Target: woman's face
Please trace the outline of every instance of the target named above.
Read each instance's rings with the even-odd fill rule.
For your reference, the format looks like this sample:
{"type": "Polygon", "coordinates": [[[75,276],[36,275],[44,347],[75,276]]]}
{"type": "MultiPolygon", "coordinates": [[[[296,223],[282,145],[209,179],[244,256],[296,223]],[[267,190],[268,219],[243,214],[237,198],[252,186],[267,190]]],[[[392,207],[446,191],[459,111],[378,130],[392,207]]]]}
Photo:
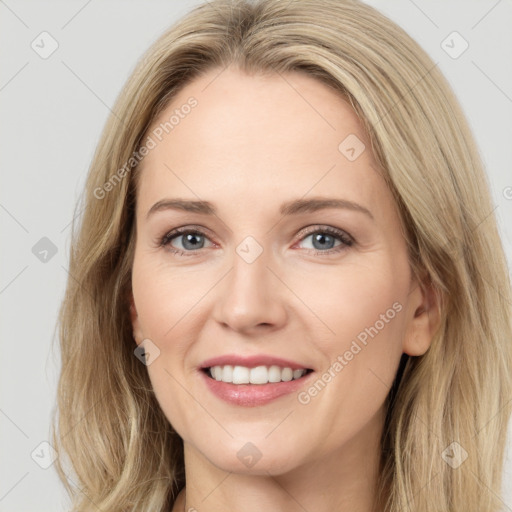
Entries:
{"type": "Polygon", "coordinates": [[[334,91],[306,74],[292,73],[264,77],[246,75],[233,68],[213,70],[186,86],[153,124],[143,165],[136,207],[137,238],[133,267],[133,292],[132,321],[137,345],[143,342],[149,354],[147,370],[163,412],[183,440],[190,456],[227,471],[280,474],[324,458],[364,451],[375,453],[384,415],[384,404],[403,352],[418,356],[428,349],[431,331],[423,293],[412,278],[397,209],[374,160],[369,141],[353,109],[334,91]],[[213,379],[204,367],[216,366],[213,379]],[[172,233],[178,228],[194,233],[172,233]]]}

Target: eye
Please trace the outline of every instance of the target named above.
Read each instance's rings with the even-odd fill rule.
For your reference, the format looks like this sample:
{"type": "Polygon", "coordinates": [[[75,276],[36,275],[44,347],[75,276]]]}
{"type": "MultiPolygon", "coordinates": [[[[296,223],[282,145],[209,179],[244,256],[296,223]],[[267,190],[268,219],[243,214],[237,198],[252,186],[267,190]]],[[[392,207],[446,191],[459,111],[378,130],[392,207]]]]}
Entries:
{"type": "Polygon", "coordinates": [[[328,226],[315,226],[312,228],[307,228],[310,230],[299,240],[302,242],[312,237],[311,241],[313,246],[312,251],[313,249],[315,255],[324,255],[338,253],[353,245],[354,241],[351,236],[339,229],[328,226]],[[336,241],[340,242],[336,246],[336,241]]]}
{"type": "MultiPolygon", "coordinates": [[[[327,255],[340,252],[353,245],[354,241],[352,237],[340,229],[328,226],[313,226],[300,233],[301,237],[299,242],[302,242],[312,236],[313,249],[308,249],[316,255],[327,255]],[[336,241],[340,242],[336,245],[336,241]]],[[[158,245],[162,247],[166,247],[173,253],[183,256],[191,256],[196,255],[199,250],[205,248],[205,240],[209,240],[205,233],[197,229],[187,228],[177,228],[163,236],[159,241],[158,245]],[[181,248],[172,244],[175,239],[180,242],[181,248]]]]}
{"type": "Polygon", "coordinates": [[[204,241],[208,239],[205,234],[197,229],[183,228],[178,228],[163,236],[158,244],[163,247],[168,247],[171,252],[181,255],[193,255],[198,250],[204,248],[204,241]],[[177,248],[170,243],[175,239],[181,242],[182,248],[177,248]]]}

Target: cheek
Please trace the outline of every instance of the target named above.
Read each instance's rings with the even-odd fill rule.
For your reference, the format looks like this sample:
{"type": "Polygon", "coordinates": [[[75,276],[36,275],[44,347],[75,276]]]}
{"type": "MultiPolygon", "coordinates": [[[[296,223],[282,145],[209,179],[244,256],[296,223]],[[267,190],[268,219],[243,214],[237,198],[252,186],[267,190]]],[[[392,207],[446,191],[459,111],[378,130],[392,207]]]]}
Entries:
{"type": "Polygon", "coordinates": [[[139,259],[135,259],[133,268],[132,283],[134,297],[140,323],[145,337],[156,340],[161,348],[167,349],[168,341],[173,341],[172,346],[176,347],[182,337],[177,340],[174,334],[182,328],[182,322],[190,325],[190,317],[194,317],[194,311],[213,283],[215,276],[209,276],[208,273],[172,268],[164,265],[155,257],[141,255],[139,259]]]}
{"type": "Polygon", "coordinates": [[[307,306],[317,313],[326,336],[318,336],[314,342],[323,355],[325,378],[331,401],[347,400],[348,410],[376,409],[385,397],[392,382],[402,353],[402,333],[404,332],[408,276],[406,260],[388,257],[381,254],[366,265],[352,264],[320,275],[315,279],[308,277],[302,280],[301,296],[308,297],[307,306]]]}
{"type": "Polygon", "coordinates": [[[307,316],[307,323],[312,323],[316,317],[320,321],[319,325],[326,336],[318,337],[318,341],[324,344],[321,348],[331,354],[341,349],[348,348],[351,340],[358,339],[362,344],[378,335],[384,340],[400,342],[398,334],[402,329],[404,302],[407,291],[408,273],[402,266],[402,262],[397,262],[383,253],[366,258],[365,264],[348,262],[344,265],[333,266],[314,273],[300,273],[290,274],[290,287],[303,299],[304,303],[313,314],[307,316]]]}
{"type": "Polygon", "coordinates": [[[154,257],[136,254],[133,267],[132,286],[139,321],[143,336],[153,342],[159,353],[147,367],[148,374],[157,400],[168,420],[184,439],[193,430],[188,422],[190,403],[191,398],[184,385],[183,363],[192,341],[198,337],[197,329],[198,323],[193,321],[195,308],[208,289],[207,277],[170,269],[156,262],[154,257]]]}

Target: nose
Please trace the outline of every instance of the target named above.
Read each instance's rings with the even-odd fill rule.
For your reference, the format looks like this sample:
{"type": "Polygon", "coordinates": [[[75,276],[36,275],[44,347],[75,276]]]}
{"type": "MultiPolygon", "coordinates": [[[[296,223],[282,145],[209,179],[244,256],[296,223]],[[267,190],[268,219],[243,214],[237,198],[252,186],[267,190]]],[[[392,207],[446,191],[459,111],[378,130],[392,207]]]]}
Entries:
{"type": "Polygon", "coordinates": [[[287,291],[286,287],[278,277],[278,272],[268,267],[273,266],[270,260],[269,251],[264,250],[254,261],[249,262],[234,251],[231,268],[216,288],[215,304],[213,315],[216,321],[226,328],[248,334],[254,333],[269,332],[282,328],[286,321],[287,317],[286,299],[287,291]]]}

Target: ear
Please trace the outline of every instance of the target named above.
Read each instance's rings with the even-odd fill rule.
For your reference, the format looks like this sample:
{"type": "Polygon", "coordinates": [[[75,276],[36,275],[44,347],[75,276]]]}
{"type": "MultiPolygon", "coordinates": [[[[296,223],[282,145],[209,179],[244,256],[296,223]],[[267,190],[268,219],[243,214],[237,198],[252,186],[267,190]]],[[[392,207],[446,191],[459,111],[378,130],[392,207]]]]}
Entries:
{"type": "Polygon", "coordinates": [[[409,306],[407,310],[409,314],[408,323],[403,341],[403,352],[412,356],[419,356],[424,354],[430,346],[434,335],[440,324],[440,297],[429,278],[426,278],[420,282],[415,281],[412,286],[412,290],[409,295],[409,306]]]}
{"type": "Polygon", "coordinates": [[[133,292],[130,290],[128,299],[130,306],[130,314],[134,340],[136,341],[137,345],[140,345],[144,338],[137,311],[135,305],[134,301],[133,292]]]}

